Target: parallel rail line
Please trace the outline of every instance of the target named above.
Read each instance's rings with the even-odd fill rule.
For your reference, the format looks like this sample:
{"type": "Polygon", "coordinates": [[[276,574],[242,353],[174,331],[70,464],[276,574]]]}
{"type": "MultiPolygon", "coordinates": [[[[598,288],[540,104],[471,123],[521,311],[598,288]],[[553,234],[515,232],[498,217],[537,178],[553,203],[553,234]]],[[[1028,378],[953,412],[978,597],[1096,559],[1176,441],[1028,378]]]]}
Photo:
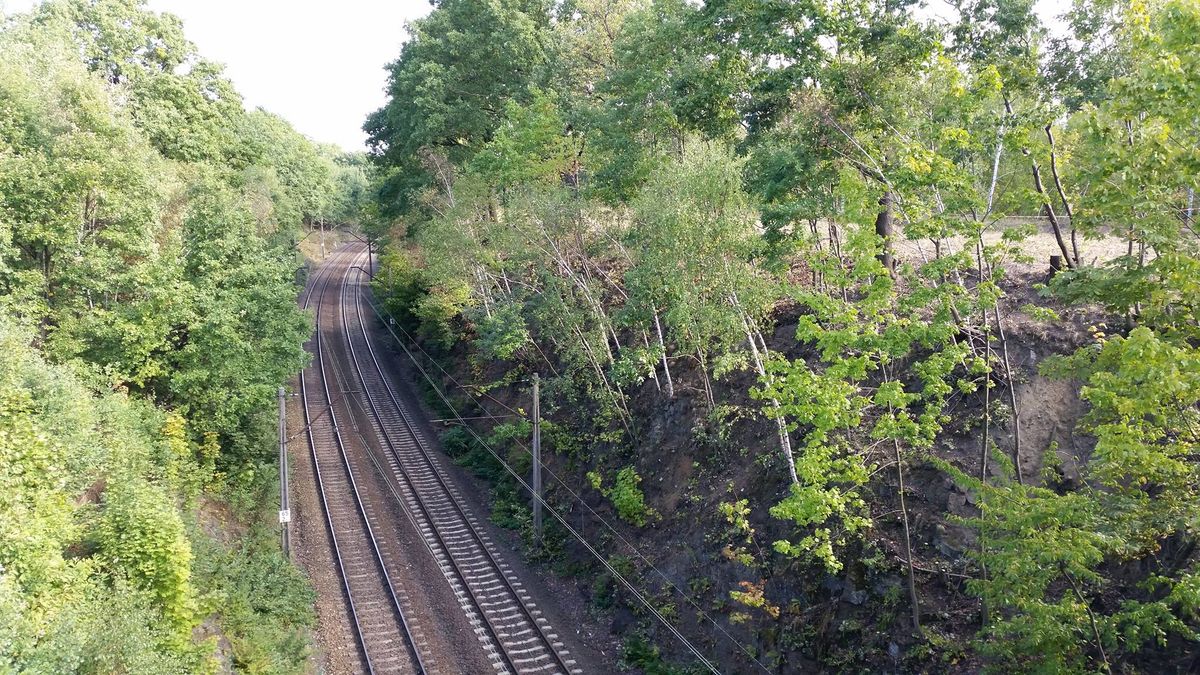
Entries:
{"type": "Polygon", "coordinates": [[[368,673],[413,673],[425,675],[426,668],[371,525],[371,519],[361,497],[335,411],[325,367],[320,311],[325,289],[333,275],[332,271],[322,270],[320,281],[314,280],[306,294],[303,306],[308,308],[315,290],[317,296],[316,327],[312,344],[316,363],[301,376],[300,384],[304,418],[318,488],[335,559],[352,620],[352,627],[363,666],[368,673]],[[323,400],[316,403],[328,411],[328,424],[315,425],[309,402],[309,377],[314,379],[313,387],[320,391],[323,400]]]}
{"type": "MultiPolygon", "coordinates": [[[[343,278],[340,307],[346,346],[377,434],[386,452],[384,459],[395,484],[388,487],[408,513],[458,599],[496,671],[515,674],[554,673],[569,675],[582,672],[520,582],[512,578],[512,569],[501,560],[483,529],[464,506],[462,497],[433,458],[426,435],[413,423],[412,415],[394,391],[372,345],[362,306],[362,269],[354,284],[343,278]],[[353,330],[347,307],[353,307],[353,330]],[[346,296],[351,291],[353,296],[349,303],[346,296]]],[[[378,469],[384,468],[372,457],[378,469]]]]}

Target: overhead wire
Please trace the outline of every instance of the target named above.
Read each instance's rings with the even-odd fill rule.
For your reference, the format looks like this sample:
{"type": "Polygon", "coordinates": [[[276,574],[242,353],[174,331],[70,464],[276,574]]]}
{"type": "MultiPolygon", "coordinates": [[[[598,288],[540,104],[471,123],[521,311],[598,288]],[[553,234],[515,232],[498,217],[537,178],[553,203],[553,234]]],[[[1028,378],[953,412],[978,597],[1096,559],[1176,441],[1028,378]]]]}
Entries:
{"type": "MultiPolygon", "coordinates": [[[[595,511],[569,484],[548,467],[544,466],[544,470],[612,534],[618,539],[694,609],[743,652],[763,673],[771,671],[754,656],[752,650],[734,637],[689,596],[600,514],[595,511]]],[[[471,390],[446,371],[390,314],[380,309],[372,299],[368,298],[368,303],[438,396],[458,419],[463,419],[453,404],[409,349],[406,343],[391,328],[398,328],[405,338],[433,364],[448,380],[472,397],[474,403],[490,414],[471,390]],[[383,321],[385,313],[390,321],[383,321]]],[[[709,661],[621,575],[612,568],[604,557],[540,495],[534,495],[539,502],[628,589],[712,672],[717,672],[709,661]]],[[[531,486],[493,449],[467,423],[461,425],[478,442],[528,491],[533,494],[531,486]]],[[[486,397],[515,414],[520,415],[518,411],[484,392],[486,397]]],[[[519,439],[514,439],[518,446],[532,457],[532,450],[519,439]]]]}

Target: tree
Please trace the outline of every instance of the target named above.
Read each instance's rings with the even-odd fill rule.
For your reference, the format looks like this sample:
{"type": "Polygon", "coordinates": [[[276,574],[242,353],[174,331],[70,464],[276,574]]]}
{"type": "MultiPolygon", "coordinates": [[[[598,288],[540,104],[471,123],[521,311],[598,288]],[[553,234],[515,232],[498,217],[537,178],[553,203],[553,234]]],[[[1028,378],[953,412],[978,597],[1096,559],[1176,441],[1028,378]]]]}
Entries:
{"type": "Polygon", "coordinates": [[[397,170],[384,178],[386,200],[403,210],[412,205],[416,190],[434,180],[419,158],[423,151],[443,155],[453,162],[463,162],[488,142],[502,117],[508,100],[525,103],[547,59],[550,15],[549,6],[539,0],[444,0],[426,17],[410,25],[411,35],[397,60],[389,66],[389,104],[372,114],[364,125],[372,152],[383,165],[397,170]]]}

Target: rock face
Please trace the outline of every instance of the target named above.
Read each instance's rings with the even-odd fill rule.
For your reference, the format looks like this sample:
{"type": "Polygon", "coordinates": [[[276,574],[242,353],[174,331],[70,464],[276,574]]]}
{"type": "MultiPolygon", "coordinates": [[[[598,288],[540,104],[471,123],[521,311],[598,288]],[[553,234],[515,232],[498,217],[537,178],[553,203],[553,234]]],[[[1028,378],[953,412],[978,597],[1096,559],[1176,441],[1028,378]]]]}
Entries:
{"type": "MultiPolygon", "coordinates": [[[[1074,428],[1086,411],[1086,404],[1079,398],[1079,383],[1071,380],[1061,380],[1035,375],[1026,382],[1019,383],[1016,388],[1020,413],[1021,435],[1021,461],[1026,482],[1040,483],[1039,475],[1044,464],[1045,454],[1051,447],[1055,448],[1063,478],[1070,484],[1078,483],[1080,468],[1090,453],[1093,443],[1088,437],[1077,435],[1074,428]]],[[[1012,448],[1012,430],[1009,424],[996,430],[996,441],[1000,448],[1012,448]]]]}

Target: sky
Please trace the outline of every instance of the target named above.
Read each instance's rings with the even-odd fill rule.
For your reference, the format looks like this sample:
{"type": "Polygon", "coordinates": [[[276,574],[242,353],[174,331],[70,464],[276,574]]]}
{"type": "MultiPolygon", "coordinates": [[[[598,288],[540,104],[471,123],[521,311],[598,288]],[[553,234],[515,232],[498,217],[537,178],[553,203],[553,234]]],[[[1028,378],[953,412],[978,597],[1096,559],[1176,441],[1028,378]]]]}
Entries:
{"type": "MultiPolygon", "coordinates": [[[[226,75],[233,81],[249,108],[262,107],[285,118],[298,130],[318,142],[334,143],[349,151],[364,149],[365,135],[360,129],[367,115],[385,104],[386,65],[397,57],[406,35],[405,23],[426,14],[432,8],[427,0],[148,0],[150,10],[175,14],[183,20],[186,34],[205,58],[226,64],[226,75]]],[[[0,9],[9,13],[23,12],[38,4],[38,0],[0,0],[0,9]]]]}

